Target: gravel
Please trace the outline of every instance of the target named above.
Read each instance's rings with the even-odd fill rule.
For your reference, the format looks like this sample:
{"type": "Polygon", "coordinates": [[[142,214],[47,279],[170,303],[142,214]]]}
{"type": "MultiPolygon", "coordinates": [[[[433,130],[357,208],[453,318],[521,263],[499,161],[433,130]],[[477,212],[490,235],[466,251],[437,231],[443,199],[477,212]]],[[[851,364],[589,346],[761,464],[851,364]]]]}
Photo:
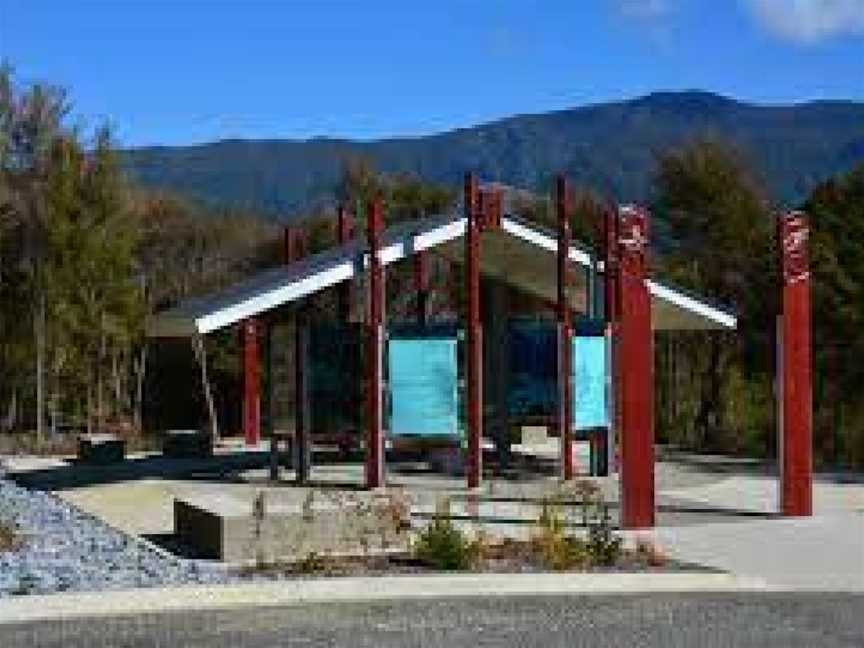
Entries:
{"type": "Polygon", "coordinates": [[[232,578],[223,566],[181,558],[175,558],[157,550],[148,543],[117,530],[49,493],[28,490],[0,477],[0,521],[16,527],[22,541],[19,547],[10,551],[0,551],[0,598],[23,594],[50,593],[69,591],[107,590],[187,584],[212,584],[226,582],[232,578]]]}

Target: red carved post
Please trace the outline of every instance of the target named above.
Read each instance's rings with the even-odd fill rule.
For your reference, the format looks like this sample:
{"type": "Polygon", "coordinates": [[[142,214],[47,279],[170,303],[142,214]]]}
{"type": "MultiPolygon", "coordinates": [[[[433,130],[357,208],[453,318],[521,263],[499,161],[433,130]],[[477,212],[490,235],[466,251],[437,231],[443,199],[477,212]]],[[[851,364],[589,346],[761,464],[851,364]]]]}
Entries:
{"type": "Polygon", "coordinates": [[[790,212],[780,216],[777,223],[781,276],[781,295],[782,311],[778,325],[778,381],[779,438],[778,448],[780,475],[780,511],[784,516],[812,516],[812,365],[811,332],[810,281],[808,246],[809,228],[806,215],[800,212],[790,212]]]}
{"type": "Polygon", "coordinates": [[[243,367],[243,400],[242,405],[243,429],[245,440],[247,446],[256,446],[260,440],[261,417],[260,378],[259,340],[259,325],[257,320],[252,317],[241,322],[241,332],[243,367]]]}
{"type": "MultiPolygon", "coordinates": [[[[337,241],[340,246],[348,243],[353,235],[354,227],[353,217],[343,205],[340,205],[337,213],[337,241]]],[[[351,311],[351,283],[346,281],[339,285],[338,290],[338,307],[339,321],[344,324],[349,320],[351,311]]]]}
{"type": "Polygon", "coordinates": [[[646,281],[647,273],[648,215],[646,211],[632,207],[623,207],[620,211],[618,244],[619,260],[618,300],[620,384],[621,391],[619,396],[621,431],[621,523],[624,528],[653,527],[654,519],[653,344],[650,295],[646,281]]]}
{"type": "Polygon", "coordinates": [[[464,206],[466,218],[465,257],[465,281],[467,309],[466,334],[466,345],[467,355],[466,370],[467,388],[466,411],[468,451],[466,471],[468,489],[480,486],[482,471],[482,334],[480,314],[480,221],[477,177],[469,173],[464,178],[464,206]]]}
{"type": "Polygon", "coordinates": [[[558,380],[559,402],[557,422],[561,445],[561,467],[563,480],[570,480],[574,477],[572,422],[573,389],[572,378],[572,329],[571,312],[568,298],[569,294],[569,253],[571,238],[569,217],[571,209],[568,182],[563,174],[558,176],[556,186],[556,202],[558,226],[557,287],[558,348],[558,380]]]}
{"type": "Polygon", "coordinates": [[[376,488],[384,485],[384,451],[382,397],[383,327],[383,270],[379,255],[383,225],[383,206],[380,197],[370,201],[367,208],[367,231],[369,251],[368,314],[367,324],[368,342],[367,371],[368,381],[366,471],[366,488],[376,488]]]}

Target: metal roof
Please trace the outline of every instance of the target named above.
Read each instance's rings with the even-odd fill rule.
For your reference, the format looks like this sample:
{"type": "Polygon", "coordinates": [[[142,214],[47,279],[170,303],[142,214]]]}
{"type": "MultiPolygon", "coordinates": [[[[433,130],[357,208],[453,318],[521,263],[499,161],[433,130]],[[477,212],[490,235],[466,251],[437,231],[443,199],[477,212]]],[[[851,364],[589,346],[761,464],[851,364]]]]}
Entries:
{"type": "MultiPolygon", "coordinates": [[[[361,274],[369,263],[365,240],[356,238],[348,243],[305,258],[297,262],[260,273],[221,292],[199,299],[190,300],[154,316],[148,321],[147,332],[149,337],[185,337],[212,332],[317,292],[361,274]]],[[[546,299],[555,300],[556,289],[555,257],[557,253],[556,235],[509,214],[502,217],[500,229],[484,231],[481,270],[485,275],[498,276],[510,284],[546,299]]],[[[384,232],[380,257],[385,266],[424,250],[431,250],[461,264],[464,246],[458,244],[465,232],[466,222],[464,217],[453,214],[396,224],[384,232]]],[[[735,328],[737,318],[730,312],[664,283],[649,279],[648,287],[652,297],[652,319],[654,328],[662,330],[735,328]]],[[[590,253],[578,245],[573,245],[568,256],[573,262],[587,268],[593,263],[590,253]]],[[[576,288],[584,287],[585,273],[576,273],[576,288]]]]}

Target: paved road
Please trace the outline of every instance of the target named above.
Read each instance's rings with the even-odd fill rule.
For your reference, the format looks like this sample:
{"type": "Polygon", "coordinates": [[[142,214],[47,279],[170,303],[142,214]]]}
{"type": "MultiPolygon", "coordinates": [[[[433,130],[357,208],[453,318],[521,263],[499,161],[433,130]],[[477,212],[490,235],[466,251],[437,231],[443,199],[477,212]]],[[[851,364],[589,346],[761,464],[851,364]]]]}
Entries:
{"type": "Polygon", "coordinates": [[[678,646],[721,647],[835,648],[864,646],[864,596],[832,594],[726,594],[469,599],[456,599],[416,602],[307,606],[145,616],[129,618],[34,623],[21,626],[0,626],[0,647],[36,646],[40,648],[163,647],[248,648],[280,647],[358,647],[381,648],[408,646],[494,648],[610,646],[674,648],[678,646]]]}

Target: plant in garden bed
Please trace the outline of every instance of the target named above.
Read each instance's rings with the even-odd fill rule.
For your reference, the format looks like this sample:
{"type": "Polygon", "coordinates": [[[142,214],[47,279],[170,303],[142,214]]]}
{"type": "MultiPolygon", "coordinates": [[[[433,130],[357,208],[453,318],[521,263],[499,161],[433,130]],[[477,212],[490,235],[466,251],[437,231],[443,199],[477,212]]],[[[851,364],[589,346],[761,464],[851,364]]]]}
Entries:
{"type": "Polygon", "coordinates": [[[22,544],[22,540],[18,532],[16,525],[6,522],[0,520],[0,552],[11,551],[15,550],[22,544]]]}
{"type": "Polygon", "coordinates": [[[419,532],[413,547],[415,557],[424,564],[435,569],[450,571],[469,570],[478,564],[482,552],[482,539],[472,540],[462,530],[455,526],[450,518],[449,500],[443,500],[438,506],[432,521],[419,532]]]}
{"type": "Polygon", "coordinates": [[[551,500],[545,500],[537,525],[537,530],[531,539],[531,546],[542,564],[547,568],[560,571],[598,566],[609,567],[617,563],[622,553],[622,539],[615,532],[611,525],[607,507],[598,488],[591,482],[579,481],[558,491],[551,500]],[[581,525],[587,529],[587,540],[567,532],[568,522],[572,524],[574,515],[567,515],[572,497],[577,499],[581,512],[581,525]]]}
{"type": "Polygon", "coordinates": [[[566,533],[566,520],[559,505],[548,501],[544,503],[538,523],[538,532],[533,536],[531,544],[544,566],[555,571],[564,571],[577,568],[582,568],[587,565],[589,556],[586,549],[584,541],[566,533]]]}

